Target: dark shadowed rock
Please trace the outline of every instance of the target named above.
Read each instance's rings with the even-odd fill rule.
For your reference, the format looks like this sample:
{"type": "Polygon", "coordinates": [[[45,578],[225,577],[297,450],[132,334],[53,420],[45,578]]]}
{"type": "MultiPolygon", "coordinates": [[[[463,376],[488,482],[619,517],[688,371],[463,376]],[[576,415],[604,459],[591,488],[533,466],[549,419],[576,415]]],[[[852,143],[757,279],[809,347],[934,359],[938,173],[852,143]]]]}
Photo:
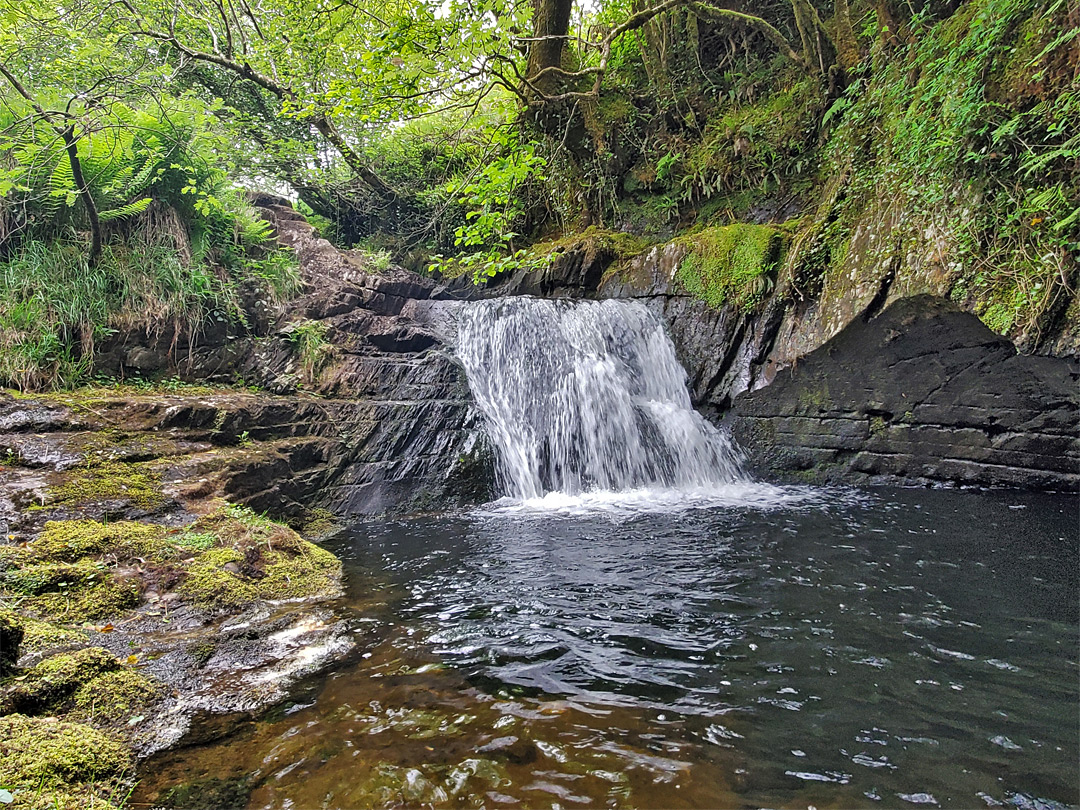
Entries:
{"type": "Polygon", "coordinates": [[[928,295],[898,300],[871,321],[855,320],[834,338],[778,374],[769,386],[737,397],[729,422],[737,439],[763,471],[815,480],[913,479],[964,484],[1075,490],[1080,482],[1080,437],[1078,431],[1080,369],[1064,359],[1018,355],[1013,345],[946,300],[928,295]]]}

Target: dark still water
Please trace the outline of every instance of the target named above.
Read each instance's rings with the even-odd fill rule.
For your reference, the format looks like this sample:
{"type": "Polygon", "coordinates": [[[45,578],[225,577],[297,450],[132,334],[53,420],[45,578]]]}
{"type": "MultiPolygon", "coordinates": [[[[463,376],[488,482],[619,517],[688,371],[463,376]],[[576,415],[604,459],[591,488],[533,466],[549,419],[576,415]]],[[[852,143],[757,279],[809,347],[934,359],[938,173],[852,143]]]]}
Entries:
{"type": "Polygon", "coordinates": [[[236,806],[298,808],[410,806],[603,807],[1058,807],[1080,802],[1080,670],[1078,666],[1078,501],[1073,497],[912,490],[773,491],[770,497],[733,496],[730,503],[649,513],[620,508],[468,514],[360,524],[331,543],[350,573],[348,600],[363,655],[310,689],[310,697],[213,745],[171,753],[151,764],[142,801],[161,800],[172,785],[196,782],[209,798],[223,784],[236,806]]]}

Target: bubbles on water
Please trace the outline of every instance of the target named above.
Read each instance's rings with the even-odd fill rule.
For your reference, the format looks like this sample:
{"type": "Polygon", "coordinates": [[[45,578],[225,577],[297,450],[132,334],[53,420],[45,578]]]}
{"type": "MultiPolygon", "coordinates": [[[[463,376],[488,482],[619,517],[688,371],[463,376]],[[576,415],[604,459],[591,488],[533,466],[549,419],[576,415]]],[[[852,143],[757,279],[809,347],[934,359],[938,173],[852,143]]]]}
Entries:
{"type": "Polygon", "coordinates": [[[902,800],[913,804],[922,805],[938,805],[938,802],[934,796],[928,793],[910,793],[912,794],[898,793],[897,796],[902,800]]]}

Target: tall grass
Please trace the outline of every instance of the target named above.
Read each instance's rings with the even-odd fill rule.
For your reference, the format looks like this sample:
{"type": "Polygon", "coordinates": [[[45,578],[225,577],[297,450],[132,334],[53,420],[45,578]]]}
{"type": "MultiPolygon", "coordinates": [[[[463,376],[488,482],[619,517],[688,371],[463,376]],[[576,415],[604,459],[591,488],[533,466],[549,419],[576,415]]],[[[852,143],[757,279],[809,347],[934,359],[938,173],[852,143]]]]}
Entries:
{"type": "Polygon", "coordinates": [[[297,274],[294,262],[282,251],[267,251],[263,258],[252,258],[231,271],[208,264],[187,263],[174,245],[146,241],[139,234],[108,242],[98,263],[89,267],[83,245],[62,239],[24,242],[0,268],[0,384],[25,391],[69,387],[83,382],[92,371],[96,345],[118,330],[156,330],[170,324],[186,323],[196,331],[212,317],[244,324],[238,290],[240,284],[252,280],[263,285],[267,298],[278,299],[295,289],[297,274]]]}

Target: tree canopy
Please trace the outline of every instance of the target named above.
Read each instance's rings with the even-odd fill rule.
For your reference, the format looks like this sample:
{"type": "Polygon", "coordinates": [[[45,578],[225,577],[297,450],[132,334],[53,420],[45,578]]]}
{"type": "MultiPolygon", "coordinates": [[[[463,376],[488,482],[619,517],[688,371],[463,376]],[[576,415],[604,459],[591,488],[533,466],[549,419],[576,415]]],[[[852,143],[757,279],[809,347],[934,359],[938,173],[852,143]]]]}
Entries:
{"type": "Polygon", "coordinates": [[[535,239],[601,226],[656,239],[720,221],[789,221],[805,289],[843,258],[861,208],[884,195],[903,207],[913,235],[944,229],[961,252],[956,288],[991,302],[997,329],[1033,329],[1061,296],[1044,292],[1072,288],[1080,223],[1076,163],[1080,150],[1080,21],[1074,2],[1048,0],[614,0],[0,0],[0,263],[30,245],[56,239],[83,246],[90,266],[150,221],[170,220],[182,263],[243,265],[261,233],[239,188],[289,195],[326,235],[342,244],[385,248],[417,267],[487,276],[523,262],[522,248],[535,239]]]}

